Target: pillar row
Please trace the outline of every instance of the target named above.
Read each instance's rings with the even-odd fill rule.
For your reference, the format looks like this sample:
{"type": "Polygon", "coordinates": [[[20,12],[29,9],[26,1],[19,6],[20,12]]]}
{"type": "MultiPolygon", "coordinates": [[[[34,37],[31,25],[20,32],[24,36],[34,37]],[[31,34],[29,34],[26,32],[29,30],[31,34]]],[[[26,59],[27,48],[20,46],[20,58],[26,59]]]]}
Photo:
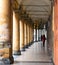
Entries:
{"type": "Polygon", "coordinates": [[[4,62],[7,63],[13,63],[14,59],[13,61],[12,50],[12,9],[11,11],[12,8],[11,7],[12,3],[11,5],[11,0],[0,0],[0,46],[1,50],[0,48],[0,54],[2,57],[4,62]]]}
{"type": "Polygon", "coordinates": [[[19,32],[20,34],[19,29],[20,31],[19,26],[19,15],[18,14],[20,13],[15,13],[13,10],[13,54],[16,55],[20,55],[21,54],[20,49],[20,43],[19,40],[20,42],[19,36],[20,38],[19,32]]]}

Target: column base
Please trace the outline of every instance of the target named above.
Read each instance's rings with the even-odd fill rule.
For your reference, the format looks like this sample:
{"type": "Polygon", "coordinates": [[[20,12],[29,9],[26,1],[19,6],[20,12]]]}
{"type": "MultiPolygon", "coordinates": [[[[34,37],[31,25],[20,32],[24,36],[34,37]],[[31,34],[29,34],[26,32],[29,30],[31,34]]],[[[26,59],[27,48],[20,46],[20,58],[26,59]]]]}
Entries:
{"type": "Polygon", "coordinates": [[[32,42],[30,42],[29,45],[30,46],[34,43],[32,42]]]}
{"type": "Polygon", "coordinates": [[[29,46],[30,45],[26,45],[25,48],[28,48],[29,46]]]}
{"type": "Polygon", "coordinates": [[[14,63],[14,59],[13,56],[8,58],[3,58],[2,61],[6,64],[13,64],[14,63]]]}
{"type": "Polygon", "coordinates": [[[22,51],[25,51],[25,47],[24,48],[23,46],[22,51]]]}
{"type": "Polygon", "coordinates": [[[13,54],[16,55],[21,55],[21,51],[14,51],[13,54]]]}
{"type": "Polygon", "coordinates": [[[29,46],[31,46],[32,45],[30,41],[29,46]]]}

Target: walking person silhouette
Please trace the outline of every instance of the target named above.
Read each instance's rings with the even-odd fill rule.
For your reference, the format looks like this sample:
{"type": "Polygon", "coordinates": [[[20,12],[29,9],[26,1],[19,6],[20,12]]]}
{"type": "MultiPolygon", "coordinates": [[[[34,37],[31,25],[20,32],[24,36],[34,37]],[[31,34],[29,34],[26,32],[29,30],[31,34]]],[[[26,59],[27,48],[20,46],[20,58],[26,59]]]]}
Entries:
{"type": "Polygon", "coordinates": [[[45,38],[46,40],[45,35],[41,35],[41,40],[43,43],[43,48],[45,45],[45,38]]]}

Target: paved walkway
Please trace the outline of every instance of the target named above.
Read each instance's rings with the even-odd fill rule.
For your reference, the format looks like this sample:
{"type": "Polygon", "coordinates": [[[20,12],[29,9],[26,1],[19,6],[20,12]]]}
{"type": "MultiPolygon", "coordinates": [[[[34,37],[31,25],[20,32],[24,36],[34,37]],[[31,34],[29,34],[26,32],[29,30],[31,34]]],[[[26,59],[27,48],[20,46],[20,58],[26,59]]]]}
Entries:
{"type": "Polygon", "coordinates": [[[21,53],[23,54],[19,56],[14,56],[14,60],[15,60],[14,64],[11,65],[53,65],[51,59],[48,54],[47,49],[47,44],[46,42],[45,47],[43,47],[42,42],[36,42],[27,49],[26,50],[26,51],[21,53]]]}

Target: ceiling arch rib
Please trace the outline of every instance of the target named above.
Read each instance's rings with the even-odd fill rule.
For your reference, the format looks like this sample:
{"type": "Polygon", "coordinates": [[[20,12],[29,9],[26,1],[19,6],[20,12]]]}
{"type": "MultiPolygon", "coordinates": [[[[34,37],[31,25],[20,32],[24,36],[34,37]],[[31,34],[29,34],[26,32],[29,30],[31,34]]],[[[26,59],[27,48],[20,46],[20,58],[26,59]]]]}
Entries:
{"type": "Polygon", "coordinates": [[[51,11],[51,4],[50,0],[25,0],[21,3],[23,4],[23,7],[25,7],[26,11],[30,16],[33,20],[37,20],[39,18],[43,18],[41,19],[47,18],[47,21],[51,11]]]}

